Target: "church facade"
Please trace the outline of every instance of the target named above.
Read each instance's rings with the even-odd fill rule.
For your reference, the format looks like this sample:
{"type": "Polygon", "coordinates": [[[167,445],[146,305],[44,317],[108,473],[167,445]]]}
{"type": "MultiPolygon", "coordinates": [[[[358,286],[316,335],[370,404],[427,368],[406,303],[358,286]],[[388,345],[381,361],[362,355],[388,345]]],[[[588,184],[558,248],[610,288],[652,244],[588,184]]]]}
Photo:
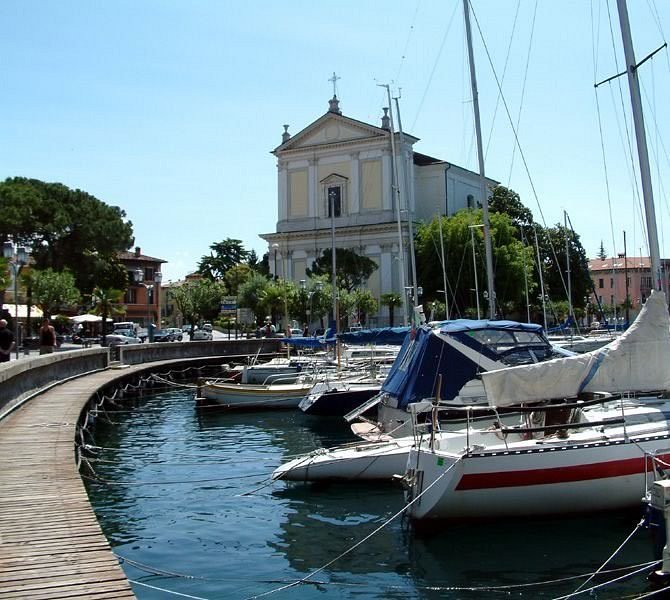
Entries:
{"type": "MultiPolygon", "coordinates": [[[[379,125],[368,124],[343,115],[339,107],[339,100],[334,95],[325,114],[293,136],[285,125],[281,143],[273,152],[277,159],[278,177],[278,218],[275,232],[260,235],[268,244],[270,270],[273,275],[296,282],[306,279],[306,271],[324,250],[333,247],[350,249],[373,260],[379,266],[364,286],[377,298],[386,293],[402,293],[401,267],[405,270],[404,282],[406,287],[412,286],[409,253],[409,222],[429,221],[438,215],[451,215],[462,208],[481,206],[479,174],[417,152],[413,148],[420,138],[395,132],[392,144],[390,119],[386,108],[379,125]]],[[[371,327],[388,325],[388,309],[380,306],[380,313],[368,320],[371,327]]],[[[486,180],[491,188],[496,181],[486,180]]]]}

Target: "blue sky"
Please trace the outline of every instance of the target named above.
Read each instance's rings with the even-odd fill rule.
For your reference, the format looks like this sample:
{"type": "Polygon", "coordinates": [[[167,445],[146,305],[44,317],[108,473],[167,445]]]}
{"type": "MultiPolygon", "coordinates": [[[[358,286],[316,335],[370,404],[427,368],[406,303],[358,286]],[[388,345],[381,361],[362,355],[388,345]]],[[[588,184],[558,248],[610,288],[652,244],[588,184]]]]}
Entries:
{"type": "MultiPolygon", "coordinates": [[[[110,2],[75,0],[4,0],[0,4],[2,93],[0,97],[0,177],[27,176],[80,188],[126,211],[144,253],[166,259],[165,278],[174,280],[193,270],[211,243],[231,236],[262,255],[265,246],[257,234],[274,231],[277,217],[275,159],[269,152],[280,143],[284,122],[296,133],[327,111],[333,70],[339,75],[338,94],[344,115],[377,124],[387,101],[378,83],[390,83],[400,90],[403,128],[419,138],[415,150],[476,170],[476,159],[461,0],[439,0],[306,2],[296,1],[246,3],[196,0],[117,0],[110,2]]],[[[628,255],[647,254],[626,139],[629,99],[625,79],[599,89],[597,103],[593,84],[622,70],[622,53],[616,6],[610,0],[611,34],[606,0],[471,0],[486,46],[473,21],[487,175],[518,191],[537,219],[551,225],[562,220],[565,209],[591,257],[603,242],[608,253],[622,252],[622,230],[627,230],[628,255]],[[488,51],[500,81],[530,174],[526,174],[487,56],[488,51]]],[[[662,254],[670,257],[669,202],[664,185],[670,165],[669,115],[670,60],[666,49],[642,67],[641,72],[662,254]]],[[[670,1],[631,0],[629,10],[638,61],[661,45],[670,26],[670,1]]]]}

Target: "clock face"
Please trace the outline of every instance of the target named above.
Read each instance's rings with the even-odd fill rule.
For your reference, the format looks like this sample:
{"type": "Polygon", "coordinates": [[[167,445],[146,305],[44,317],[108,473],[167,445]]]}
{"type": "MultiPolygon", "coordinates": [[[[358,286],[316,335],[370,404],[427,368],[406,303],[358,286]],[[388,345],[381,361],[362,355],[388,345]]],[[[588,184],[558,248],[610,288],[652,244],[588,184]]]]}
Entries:
{"type": "Polygon", "coordinates": [[[338,124],[331,124],[326,128],[325,135],[326,139],[330,141],[338,139],[340,135],[340,128],[338,124]]]}

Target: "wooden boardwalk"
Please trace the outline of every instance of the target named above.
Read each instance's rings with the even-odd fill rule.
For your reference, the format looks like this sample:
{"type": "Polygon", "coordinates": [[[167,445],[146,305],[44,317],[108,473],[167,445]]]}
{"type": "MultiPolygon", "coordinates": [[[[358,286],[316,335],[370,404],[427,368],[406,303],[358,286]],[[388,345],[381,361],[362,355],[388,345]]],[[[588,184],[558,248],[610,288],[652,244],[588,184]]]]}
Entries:
{"type": "Polygon", "coordinates": [[[118,563],[96,519],[77,468],[74,449],[75,429],[80,413],[93,392],[112,380],[146,368],[139,366],[121,371],[109,370],[82,377],[57,386],[26,403],[0,422],[0,599],[55,599],[59,598],[126,599],[135,598],[129,583],[118,563]]]}

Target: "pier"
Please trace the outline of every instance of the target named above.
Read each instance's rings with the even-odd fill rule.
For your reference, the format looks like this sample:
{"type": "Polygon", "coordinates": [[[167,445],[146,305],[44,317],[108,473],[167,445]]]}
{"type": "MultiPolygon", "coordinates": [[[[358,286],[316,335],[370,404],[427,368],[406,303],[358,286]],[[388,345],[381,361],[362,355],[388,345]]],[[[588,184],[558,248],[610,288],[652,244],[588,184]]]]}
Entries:
{"type": "Polygon", "coordinates": [[[31,360],[31,364],[9,363],[0,370],[0,386],[9,389],[30,388],[26,383],[32,374],[36,374],[37,390],[22,391],[23,404],[4,398],[0,412],[0,581],[0,598],[41,600],[63,598],[130,599],[136,597],[97,521],[79,472],[75,450],[76,427],[84,410],[96,391],[138,373],[180,363],[229,357],[249,350],[232,341],[199,346],[204,356],[193,357],[196,345],[187,346],[189,359],[176,359],[173,355],[182,344],[165,344],[164,352],[170,354],[160,361],[159,348],[146,346],[154,362],[141,363],[139,353],[135,353],[133,362],[139,363],[120,369],[104,367],[90,371],[90,357],[102,350],[84,350],[73,353],[60,353],[31,360]],[[76,374],[76,362],[82,363],[81,372],[76,374]]]}

